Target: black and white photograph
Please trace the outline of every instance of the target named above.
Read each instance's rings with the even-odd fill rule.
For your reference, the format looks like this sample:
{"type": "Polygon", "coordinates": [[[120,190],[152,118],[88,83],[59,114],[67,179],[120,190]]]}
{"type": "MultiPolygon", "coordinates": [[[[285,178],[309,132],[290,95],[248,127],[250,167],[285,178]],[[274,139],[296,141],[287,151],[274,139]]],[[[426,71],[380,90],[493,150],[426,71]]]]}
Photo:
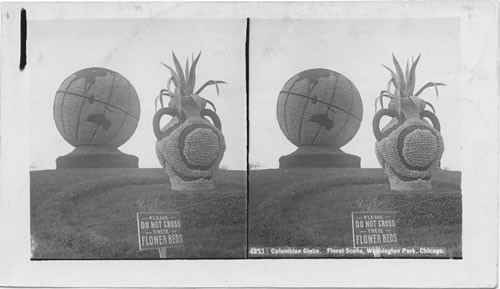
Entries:
{"type": "Polygon", "coordinates": [[[26,69],[33,77],[29,85],[32,91],[29,115],[32,121],[30,160],[31,234],[33,259],[232,258],[246,257],[246,163],[245,20],[194,20],[190,19],[124,20],[99,19],[95,20],[52,20],[27,22],[30,35],[27,53],[32,61],[26,69]]]}
{"type": "Polygon", "coordinates": [[[498,284],[499,105],[499,5],[495,0],[415,1],[390,1],[192,2],[188,1],[92,2],[13,2],[1,4],[0,53],[0,225],[5,233],[0,241],[0,286],[29,287],[248,287],[413,288],[495,288],[498,284]]]}
{"type": "Polygon", "coordinates": [[[422,20],[256,20],[251,22],[250,47],[250,104],[249,251],[251,257],[267,257],[396,258],[462,258],[462,217],[460,144],[461,128],[454,115],[462,104],[459,98],[459,52],[460,19],[437,18],[422,20]]]}

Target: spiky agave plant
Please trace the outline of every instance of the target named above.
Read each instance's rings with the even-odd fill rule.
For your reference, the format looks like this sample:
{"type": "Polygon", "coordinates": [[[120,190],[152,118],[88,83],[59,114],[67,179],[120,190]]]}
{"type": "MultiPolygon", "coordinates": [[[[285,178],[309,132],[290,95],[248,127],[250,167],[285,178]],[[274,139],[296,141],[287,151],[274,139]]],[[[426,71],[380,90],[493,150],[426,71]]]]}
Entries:
{"type": "Polygon", "coordinates": [[[175,106],[180,116],[182,113],[182,98],[192,98],[198,107],[202,108],[206,105],[204,102],[208,103],[213,107],[215,112],[215,107],[213,103],[203,98],[199,95],[205,88],[211,85],[216,85],[217,95],[219,95],[219,84],[227,83],[219,80],[210,80],[203,84],[195,93],[196,75],[196,66],[201,55],[201,51],[195,59],[192,55],[191,64],[189,66],[189,58],[187,58],[184,72],[174,52],[172,52],[173,59],[176,70],[161,61],[161,64],[168,68],[171,73],[171,76],[168,80],[166,89],[161,89],[159,94],[155,100],[155,111],[157,110],[159,101],[162,108],[164,107],[163,97],[166,96],[173,98],[175,106]],[[172,83],[174,86],[174,91],[169,90],[172,83]]]}
{"type": "Polygon", "coordinates": [[[436,96],[438,97],[438,86],[444,86],[444,83],[434,82],[428,82],[415,93],[414,92],[416,80],[416,67],[420,58],[420,54],[415,61],[412,60],[411,68],[409,68],[409,64],[407,60],[405,72],[404,74],[401,67],[393,53],[392,55],[396,72],[387,66],[383,65],[391,74],[391,78],[388,82],[386,90],[382,90],[380,94],[375,101],[375,109],[377,109],[377,102],[380,102],[381,107],[383,108],[383,98],[389,98],[394,104],[396,110],[399,114],[401,110],[401,100],[405,98],[409,99],[417,108],[421,110],[424,109],[425,105],[429,105],[435,114],[435,108],[428,102],[419,98],[419,95],[426,89],[430,87],[435,87],[436,96]],[[391,86],[394,86],[394,91],[391,93],[391,86]]]}

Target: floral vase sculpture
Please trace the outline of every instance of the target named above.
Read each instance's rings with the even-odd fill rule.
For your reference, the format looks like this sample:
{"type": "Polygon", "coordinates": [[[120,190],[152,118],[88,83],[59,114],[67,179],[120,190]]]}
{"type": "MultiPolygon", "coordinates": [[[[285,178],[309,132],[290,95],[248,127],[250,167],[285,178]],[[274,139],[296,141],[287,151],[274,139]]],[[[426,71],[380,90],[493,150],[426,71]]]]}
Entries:
{"type": "Polygon", "coordinates": [[[392,73],[386,90],[382,91],[376,102],[380,101],[381,109],[376,112],[373,121],[373,131],[376,138],[376,152],[377,158],[384,171],[388,175],[391,189],[397,191],[426,191],[431,190],[431,178],[433,173],[439,166],[444,149],[443,139],[440,133],[440,125],[433,106],[428,102],[418,97],[426,88],[435,87],[437,96],[438,92],[437,87],[445,84],[429,82],[418,91],[413,93],[415,86],[415,69],[420,57],[413,61],[409,71],[407,62],[405,74],[394,56],[393,57],[396,72],[385,66],[392,73]],[[392,118],[384,128],[380,129],[380,121],[383,116],[388,116],[392,118]],[[390,98],[388,108],[383,108],[383,98],[390,98]],[[395,87],[391,93],[391,85],[395,87]],[[425,108],[431,107],[432,112],[425,108]]]}
{"type": "Polygon", "coordinates": [[[172,75],[168,81],[167,88],[161,90],[160,94],[156,99],[155,108],[160,101],[161,108],[155,112],[153,123],[153,127],[156,138],[156,153],[161,165],[169,176],[172,190],[181,191],[210,190],[214,187],[212,178],[220,163],[225,150],[225,141],[221,129],[221,122],[215,111],[214,104],[198,95],[208,85],[215,85],[218,93],[218,84],[226,82],[210,80],[193,93],[195,85],[195,70],[200,54],[192,61],[191,68],[187,60],[185,73],[174,53],[173,55],[175,70],[163,63],[170,71],[172,75]],[[159,120],[165,115],[169,115],[173,118],[161,129],[159,120]],[[163,96],[171,97],[167,107],[163,107],[163,96]],[[170,89],[171,83],[175,88],[173,93],[170,89]],[[207,108],[207,103],[212,106],[213,110],[207,108]],[[212,120],[212,124],[206,117],[212,120]]]}

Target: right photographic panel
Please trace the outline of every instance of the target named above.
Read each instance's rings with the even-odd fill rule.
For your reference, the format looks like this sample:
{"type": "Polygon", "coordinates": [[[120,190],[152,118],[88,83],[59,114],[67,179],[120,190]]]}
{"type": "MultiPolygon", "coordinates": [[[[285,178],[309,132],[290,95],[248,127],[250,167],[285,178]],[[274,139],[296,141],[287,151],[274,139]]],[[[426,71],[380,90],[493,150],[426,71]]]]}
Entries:
{"type": "Polygon", "coordinates": [[[415,19],[295,19],[265,20],[251,19],[249,23],[249,153],[248,206],[248,258],[462,258],[461,131],[457,113],[460,109],[460,18],[415,19]]]}

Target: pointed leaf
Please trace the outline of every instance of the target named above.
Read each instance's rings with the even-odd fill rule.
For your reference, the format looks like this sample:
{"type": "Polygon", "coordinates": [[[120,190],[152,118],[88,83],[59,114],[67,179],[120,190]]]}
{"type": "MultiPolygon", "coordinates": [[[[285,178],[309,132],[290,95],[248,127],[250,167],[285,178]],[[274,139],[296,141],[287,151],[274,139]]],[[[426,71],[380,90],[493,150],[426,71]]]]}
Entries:
{"type": "Polygon", "coordinates": [[[223,84],[227,83],[223,81],[219,81],[209,80],[211,81],[207,81],[203,86],[199,88],[195,94],[200,94],[203,89],[211,85],[215,85],[217,90],[217,95],[219,95],[219,89],[218,84],[223,84]]]}
{"type": "Polygon", "coordinates": [[[435,114],[435,110],[432,104],[426,101],[424,101],[427,106],[428,104],[431,108],[434,114],[435,114]]]}
{"type": "Polygon", "coordinates": [[[161,91],[160,89],[160,94],[156,97],[155,102],[155,112],[157,109],[157,103],[160,102],[162,109],[164,106],[163,96],[164,97],[166,95],[170,97],[174,96],[173,95],[171,92],[166,90],[167,89],[162,89],[161,91]]]}
{"type": "Polygon", "coordinates": [[[391,83],[392,85],[393,78],[392,78],[388,81],[387,86],[387,91],[390,91],[391,83]]]}
{"type": "Polygon", "coordinates": [[[189,88],[189,74],[190,70],[189,65],[189,58],[186,59],[185,70],[185,79],[187,84],[187,88],[189,88]]]}
{"type": "Polygon", "coordinates": [[[406,85],[405,78],[403,72],[399,63],[395,57],[394,54],[392,54],[393,60],[398,77],[400,81],[400,88],[401,88],[400,92],[402,97],[405,97],[406,91],[406,85]]]}
{"type": "Polygon", "coordinates": [[[382,95],[387,95],[392,96],[393,94],[389,91],[383,90],[379,93],[382,95]]]}
{"type": "Polygon", "coordinates": [[[188,87],[188,90],[189,94],[193,94],[195,86],[196,80],[196,66],[199,59],[201,55],[201,52],[199,52],[198,56],[192,62],[190,72],[188,87]]]}
{"type": "Polygon", "coordinates": [[[173,69],[169,66],[166,64],[162,62],[160,63],[170,70],[172,76],[171,78],[173,82],[176,87],[180,87],[179,77],[178,76],[174,69],[173,69]]]}
{"type": "Polygon", "coordinates": [[[164,103],[163,98],[165,95],[169,97],[173,97],[173,96],[172,92],[169,91],[165,89],[162,89],[160,92],[160,101],[162,108],[164,107],[164,103]]]}
{"type": "Polygon", "coordinates": [[[164,103],[163,98],[164,94],[161,94],[160,97],[159,101],[160,100],[161,107],[163,108],[164,107],[164,103]]]}
{"type": "Polygon", "coordinates": [[[406,64],[405,75],[405,80],[408,85],[409,81],[409,63],[407,60],[406,64]]]}
{"type": "Polygon", "coordinates": [[[154,102],[155,106],[155,111],[157,111],[157,105],[159,101],[159,99],[161,96],[162,95],[158,95],[155,99],[155,104],[154,102]]]}
{"type": "Polygon", "coordinates": [[[217,83],[218,82],[215,82],[216,92],[217,90],[217,95],[219,95],[219,87],[217,83]]]}
{"type": "Polygon", "coordinates": [[[385,108],[384,107],[383,102],[383,98],[385,97],[391,99],[391,97],[390,96],[383,94],[385,95],[380,95],[376,98],[375,103],[375,112],[377,109],[377,102],[380,102],[381,109],[385,108]]]}
{"type": "Polygon", "coordinates": [[[417,108],[418,109],[420,110],[424,108],[420,108],[420,103],[419,98],[418,96],[414,96],[410,95],[409,98],[411,101],[417,108]]]}
{"type": "Polygon", "coordinates": [[[174,97],[174,103],[180,117],[182,114],[182,95],[180,93],[179,88],[176,88],[176,91],[174,97]]]}
{"type": "Polygon", "coordinates": [[[173,93],[170,91],[166,89],[161,89],[160,92],[161,95],[166,95],[171,97],[172,95],[173,97],[173,93]]]}
{"type": "Polygon", "coordinates": [[[170,87],[173,77],[174,76],[170,77],[167,83],[167,90],[171,91],[170,90],[170,87]]]}
{"type": "Polygon", "coordinates": [[[395,88],[399,88],[400,87],[399,84],[400,81],[399,81],[398,77],[394,71],[388,67],[382,64],[391,74],[392,77],[390,81],[394,84],[395,88]]]}
{"type": "Polygon", "coordinates": [[[172,52],[174,63],[177,71],[178,77],[179,75],[181,93],[182,95],[186,95],[186,82],[182,68],[174,52],[172,52]]]}
{"type": "Polygon", "coordinates": [[[216,108],[214,104],[210,101],[209,100],[205,100],[207,103],[211,105],[214,111],[215,112],[216,112],[216,108]]]}
{"type": "Polygon", "coordinates": [[[416,67],[420,58],[420,53],[419,55],[415,61],[414,63],[413,61],[410,71],[408,93],[409,95],[413,95],[414,89],[415,89],[416,77],[416,67]]]}
{"type": "Polygon", "coordinates": [[[399,115],[401,111],[401,101],[400,88],[396,88],[396,89],[393,100],[394,102],[396,111],[397,111],[399,115]]]}
{"type": "Polygon", "coordinates": [[[383,98],[389,98],[389,100],[392,100],[393,96],[392,93],[391,93],[387,91],[383,90],[379,93],[381,94],[376,98],[375,103],[375,108],[376,110],[377,106],[376,104],[378,100],[380,103],[381,108],[384,108],[383,102],[383,98]]]}
{"type": "Polygon", "coordinates": [[[198,107],[201,108],[202,108],[202,100],[200,96],[196,94],[192,94],[191,97],[195,102],[198,107]]]}
{"type": "Polygon", "coordinates": [[[444,85],[446,84],[442,83],[429,82],[423,86],[416,94],[415,92],[415,96],[417,96],[421,93],[426,89],[430,87],[434,86],[436,93],[437,98],[438,96],[438,90],[437,86],[446,86],[444,85]]]}

